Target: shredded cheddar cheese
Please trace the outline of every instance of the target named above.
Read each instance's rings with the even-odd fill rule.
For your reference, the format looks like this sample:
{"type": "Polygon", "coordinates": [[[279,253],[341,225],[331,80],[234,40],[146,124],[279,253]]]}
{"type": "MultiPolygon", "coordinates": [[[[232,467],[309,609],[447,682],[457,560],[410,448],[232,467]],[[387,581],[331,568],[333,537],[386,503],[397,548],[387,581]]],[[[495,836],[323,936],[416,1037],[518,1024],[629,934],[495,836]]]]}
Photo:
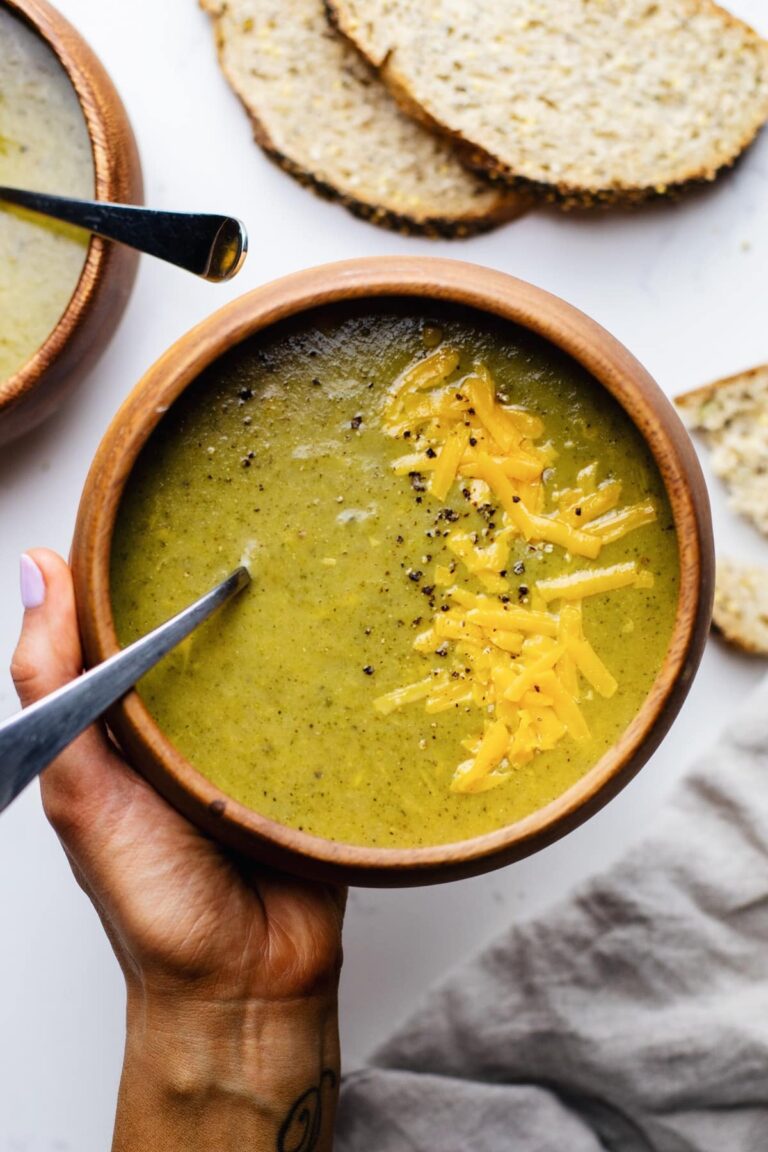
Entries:
{"type": "Polygon", "coordinates": [[[554,599],[571,600],[580,600],[588,596],[600,594],[631,585],[646,587],[652,586],[652,574],[638,571],[637,564],[633,561],[605,568],[580,570],[563,576],[537,582],[537,590],[547,602],[554,599]]]}
{"type": "Polygon", "coordinates": [[[440,452],[432,478],[430,488],[432,495],[442,501],[447,495],[456,477],[457,471],[467,446],[469,438],[469,429],[463,424],[459,424],[454,428],[446,439],[440,452]]]}
{"type": "Polygon", "coordinates": [[[423,679],[377,697],[375,707],[383,716],[422,700],[427,716],[458,707],[483,710],[483,730],[461,741],[469,756],[456,767],[449,788],[458,793],[481,793],[510,781],[516,769],[564,740],[589,741],[591,732],[581,704],[594,693],[608,700],[620,687],[584,634],[582,604],[586,599],[630,587],[651,588],[654,577],[635,562],[590,566],[612,542],[656,519],[656,508],[651,500],[620,508],[622,485],[614,476],[600,482],[597,460],[579,470],[574,487],[547,494],[545,474],[558,455],[550,443],[538,443],[545,433],[544,422],[533,413],[499,401],[494,380],[485,365],[475,364],[472,373],[448,383],[461,364],[458,350],[440,347],[402,372],[386,394],[382,423],[387,435],[407,440],[410,451],[391,465],[398,476],[430,476],[424,489],[434,501],[445,502],[456,486],[477,505],[494,503],[493,522],[481,533],[449,529],[443,535],[454,562],[435,565],[432,581],[443,600],[428,626],[415,638],[414,647],[426,659],[437,656],[442,664],[423,679]],[[515,541],[565,553],[565,573],[536,581],[520,604],[510,604],[508,570],[515,541]],[[474,580],[482,592],[466,586],[474,580]]]}

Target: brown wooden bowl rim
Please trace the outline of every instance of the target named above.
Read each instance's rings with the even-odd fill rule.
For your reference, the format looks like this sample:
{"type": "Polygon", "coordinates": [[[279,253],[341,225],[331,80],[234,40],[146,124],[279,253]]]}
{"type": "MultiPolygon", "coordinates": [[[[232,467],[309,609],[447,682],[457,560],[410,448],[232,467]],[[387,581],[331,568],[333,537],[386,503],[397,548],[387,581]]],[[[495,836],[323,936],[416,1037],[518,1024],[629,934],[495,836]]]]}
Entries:
{"type": "Polygon", "coordinates": [[[672,637],[663,663],[645,702],[622,736],[580,780],[551,803],[513,824],[469,840],[418,848],[371,848],[328,840],[274,822],[228,797],[187,761],[163,735],[135,691],[122,701],[111,719],[116,734],[158,764],[172,795],[192,797],[194,810],[214,813],[232,839],[276,846],[280,855],[318,861],[322,875],[381,883],[382,873],[401,872],[409,883],[470,874],[536,850],[578,825],[621,789],[652,753],[678,712],[701,657],[711,617],[714,559],[708,500],[700,467],[688,436],[669,401],[636,359],[596,322],[550,293],[500,272],[454,260],[397,256],[363,258],[309,269],[272,282],[231,302],[181,337],[147,372],[117,413],[98,450],[84,487],[73,548],[77,600],[86,653],[92,664],[118,651],[109,595],[109,561],[115,514],[126,481],[140,450],[164,413],[189,383],[226,350],[276,322],[319,306],[359,299],[398,296],[459,303],[506,319],[542,336],[577,360],[617,399],[643,435],[662,474],[672,509],[680,556],[680,592],[672,637]]]}
{"type": "MultiPolygon", "coordinates": [[[[113,93],[103,82],[100,62],[87,42],[68,20],[45,0],[0,0],[0,4],[27,24],[49,47],[66,73],[75,91],[89,135],[94,172],[94,197],[98,200],[116,200],[119,183],[117,172],[110,164],[108,143],[111,137],[104,110],[112,104],[113,93]],[[94,59],[100,65],[96,70],[87,66],[94,59]],[[104,147],[96,148],[95,141],[100,141],[104,147]]],[[[97,287],[104,271],[108,253],[107,241],[92,235],[81,272],[67,306],[44,342],[20,368],[0,382],[0,416],[38,386],[65,349],[90,312],[97,287]]]]}

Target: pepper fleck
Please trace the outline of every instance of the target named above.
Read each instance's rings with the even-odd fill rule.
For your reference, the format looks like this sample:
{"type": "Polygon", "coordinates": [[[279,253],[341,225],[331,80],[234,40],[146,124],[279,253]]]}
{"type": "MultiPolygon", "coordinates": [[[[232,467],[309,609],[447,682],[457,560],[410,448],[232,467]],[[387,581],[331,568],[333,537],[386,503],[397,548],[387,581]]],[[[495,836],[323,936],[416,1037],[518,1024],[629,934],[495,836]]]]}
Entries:
{"type": "Polygon", "coordinates": [[[366,675],[370,676],[374,674],[374,667],[370,665],[365,665],[363,671],[366,675]]]}

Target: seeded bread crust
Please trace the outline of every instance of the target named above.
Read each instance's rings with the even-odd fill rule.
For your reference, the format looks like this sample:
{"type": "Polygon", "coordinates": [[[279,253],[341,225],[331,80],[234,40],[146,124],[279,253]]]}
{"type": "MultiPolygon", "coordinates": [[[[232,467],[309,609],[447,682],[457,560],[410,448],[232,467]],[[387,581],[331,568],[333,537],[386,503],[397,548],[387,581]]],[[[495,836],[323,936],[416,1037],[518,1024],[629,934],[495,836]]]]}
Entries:
{"type": "Polygon", "coordinates": [[[461,238],[486,231],[523,213],[530,201],[508,189],[499,188],[465,170],[448,145],[405,117],[375,74],[348,43],[328,27],[321,0],[200,0],[202,8],[213,17],[220,67],[249,114],[256,142],[282,169],[326,199],[338,201],[356,216],[399,232],[447,238],[461,238]],[[351,137],[350,123],[356,115],[365,129],[358,138],[351,137]]]}
{"type": "Polygon", "coordinates": [[[757,408],[760,412],[768,402],[768,363],[724,377],[687,391],[675,398],[675,403],[684,414],[687,425],[693,428],[701,428],[707,431],[718,431],[723,429],[733,417],[747,408],[757,408]]]}
{"type": "Polygon", "coordinates": [[[762,533],[768,536],[768,364],[687,392],[675,400],[688,427],[702,433],[711,452],[714,471],[727,484],[733,509],[751,520],[762,533]]]}
{"type": "Polygon", "coordinates": [[[588,8],[585,0],[478,0],[439,0],[430,10],[419,0],[324,0],[329,19],[379,72],[405,112],[449,137],[465,165],[501,183],[565,208],[628,206],[677,195],[694,186],[709,184],[735,163],[768,118],[768,45],[752,29],[710,0],[605,0],[588,8]],[[624,55],[634,46],[629,31],[642,20],[670,25],[691,57],[699,34],[701,52],[684,84],[675,75],[655,75],[659,91],[656,104],[649,100],[639,115],[632,105],[641,103],[631,85],[651,47],[665,42],[649,33],[638,43],[635,61],[624,55]],[[708,152],[679,161],[677,148],[670,148],[672,159],[641,174],[638,155],[624,155],[623,168],[610,167],[617,141],[627,148],[642,127],[652,151],[655,137],[670,123],[688,98],[699,101],[707,90],[712,94],[707,106],[680,136],[681,145],[690,146],[708,129],[708,152]],[[609,78],[617,60],[626,67],[632,96],[627,111],[639,121],[622,141],[622,119],[609,78]],[[588,85],[583,72],[574,80],[573,42],[581,35],[579,19],[587,15],[606,24],[604,39],[583,37],[581,48],[593,71],[588,85]],[[552,131],[560,146],[538,136],[534,117],[560,99],[559,82],[572,109],[552,131]],[[525,63],[531,32],[542,62],[528,85],[512,93],[512,81],[525,63]],[[597,178],[585,163],[579,175],[574,158],[602,145],[602,177],[597,178]],[[487,103],[498,115],[491,132],[478,128],[477,120],[487,103]],[[451,39],[459,29],[464,38],[477,31],[477,51],[451,39]],[[488,78],[478,76],[477,56],[486,51],[488,78]],[[571,37],[558,36],[563,16],[571,20],[571,37]],[[595,106],[603,117],[599,129],[585,121],[585,111],[595,120],[595,106]],[[549,18],[556,33],[542,39],[541,29],[549,18]],[[718,75],[724,59],[731,70],[726,76],[718,75]],[[468,90],[473,70],[480,88],[468,90]],[[516,35],[510,36],[512,20],[519,19],[516,35]]]}
{"type": "Polygon", "coordinates": [[[747,652],[768,656],[768,569],[731,560],[719,558],[717,565],[716,584],[713,619],[714,626],[728,642],[747,652]]]}

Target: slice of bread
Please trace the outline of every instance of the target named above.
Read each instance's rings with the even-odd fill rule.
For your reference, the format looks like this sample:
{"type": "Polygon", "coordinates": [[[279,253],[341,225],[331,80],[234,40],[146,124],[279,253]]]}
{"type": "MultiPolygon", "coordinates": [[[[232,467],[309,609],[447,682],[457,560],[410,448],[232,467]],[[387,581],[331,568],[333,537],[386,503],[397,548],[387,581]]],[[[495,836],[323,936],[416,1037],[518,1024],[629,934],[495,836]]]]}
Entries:
{"type": "Polygon", "coordinates": [[[768,569],[719,558],[717,564],[716,584],[713,621],[714,625],[730,643],[746,651],[768,656],[768,569]]]}
{"type": "Polygon", "coordinates": [[[398,230],[453,237],[485,230],[520,214],[528,205],[520,196],[474,176],[459,163],[449,145],[404,115],[375,73],[348,42],[329,27],[321,0],[201,0],[202,7],[213,15],[220,65],[251,117],[255,138],[264,151],[293,176],[327,197],[341,200],[353,213],[398,230]]]}
{"type": "Polygon", "coordinates": [[[431,0],[325,0],[330,18],[372,64],[410,112],[442,130],[463,148],[463,158],[474,168],[568,206],[635,202],[678,191],[686,185],[710,181],[748,146],[768,116],[768,45],[751,29],[709,0],[431,0]]]}
{"type": "Polygon", "coordinates": [[[753,522],[761,532],[768,535],[768,364],[689,392],[677,398],[676,402],[688,427],[702,432],[711,451],[713,468],[729,488],[731,506],[753,522]]]}

